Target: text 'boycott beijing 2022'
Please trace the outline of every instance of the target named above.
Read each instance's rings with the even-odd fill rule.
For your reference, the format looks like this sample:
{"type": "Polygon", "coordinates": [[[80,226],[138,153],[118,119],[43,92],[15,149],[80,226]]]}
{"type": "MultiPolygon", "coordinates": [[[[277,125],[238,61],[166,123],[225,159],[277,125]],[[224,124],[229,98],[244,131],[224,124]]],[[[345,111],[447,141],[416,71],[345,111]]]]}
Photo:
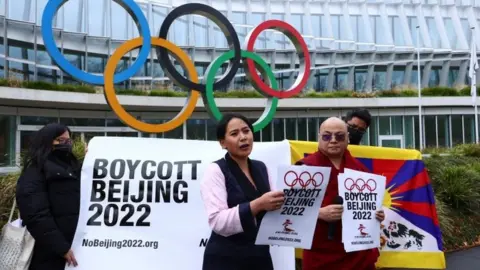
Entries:
{"type": "Polygon", "coordinates": [[[243,66],[247,78],[258,92],[268,98],[267,107],[262,115],[254,124],[254,132],[259,131],[269,124],[274,117],[278,104],[278,99],[291,97],[299,93],[306,86],[310,73],[310,57],[307,45],[299,32],[288,23],[278,20],[268,20],[253,28],[247,36],[242,47],[234,27],[227,18],[219,11],[207,5],[199,3],[189,3],[174,8],[165,18],[159,32],[158,37],[152,37],[147,19],[138,5],[132,0],[113,0],[127,11],[139,27],[139,32],[141,36],[127,41],[117,48],[108,61],[103,75],[91,74],[79,69],[70,63],[61,53],[57,47],[53,35],[52,21],[59,8],[69,0],[49,0],[43,13],[42,20],[42,34],[46,50],[61,70],[81,82],[104,86],[104,95],[110,107],[120,120],[132,128],[142,132],[151,133],[167,132],[180,126],[190,117],[194,110],[198,99],[201,95],[206,108],[211,117],[218,121],[223,117],[214,100],[213,91],[227,86],[235,76],[239,68],[243,66]],[[158,61],[170,80],[189,93],[185,104],[180,113],[169,121],[161,124],[150,124],[139,120],[127,112],[119,102],[115,92],[114,85],[127,80],[140,70],[148,58],[152,45],[156,46],[158,61]],[[167,40],[168,31],[174,20],[182,16],[194,14],[204,16],[214,22],[226,36],[229,50],[218,57],[207,67],[204,82],[200,84],[194,63],[181,48],[167,40]],[[290,39],[297,51],[300,69],[298,76],[294,84],[288,90],[279,90],[273,71],[265,61],[254,52],[254,44],[261,32],[267,30],[278,30],[284,34],[290,39]],[[140,47],[140,51],[136,60],[128,69],[115,74],[116,67],[121,58],[130,51],[140,47]],[[169,60],[168,55],[172,55],[187,72],[188,79],[178,72],[173,63],[169,60]],[[218,80],[214,80],[218,69],[229,60],[226,72],[218,80]],[[262,77],[269,81],[269,85],[262,81],[262,77]],[[257,73],[257,68],[262,76],[257,73]]]}

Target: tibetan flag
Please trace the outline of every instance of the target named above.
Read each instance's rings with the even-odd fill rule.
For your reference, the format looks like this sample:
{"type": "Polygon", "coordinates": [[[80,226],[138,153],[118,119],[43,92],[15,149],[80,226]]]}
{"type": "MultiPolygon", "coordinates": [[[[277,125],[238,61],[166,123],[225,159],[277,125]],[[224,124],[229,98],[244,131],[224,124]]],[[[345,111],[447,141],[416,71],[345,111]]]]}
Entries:
{"type": "MultiPolygon", "coordinates": [[[[420,152],[413,150],[379,147],[350,145],[349,149],[352,155],[364,164],[372,173],[382,175],[387,178],[386,190],[383,205],[386,217],[382,224],[381,247],[381,254],[376,266],[380,268],[445,269],[446,265],[442,244],[442,238],[436,210],[433,190],[420,152]]],[[[314,142],[290,141],[292,164],[304,157],[318,150],[318,143],[314,142]]],[[[296,250],[297,258],[301,258],[301,250],[296,250]]]]}

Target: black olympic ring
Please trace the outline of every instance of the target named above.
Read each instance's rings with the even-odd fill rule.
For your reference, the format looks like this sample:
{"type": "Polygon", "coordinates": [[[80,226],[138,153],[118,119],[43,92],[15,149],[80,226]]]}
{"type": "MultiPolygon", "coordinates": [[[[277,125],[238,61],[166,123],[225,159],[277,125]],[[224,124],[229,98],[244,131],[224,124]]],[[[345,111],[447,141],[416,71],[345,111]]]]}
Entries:
{"type": "Polygon", "coordinates": [[[358,178],[356,181],[351,178],[347,178],[344,183],[345,188],[349,191],[352,191],[355,187],[359,192],[363,192],[364,189],[366,189],[370,191],[371,192],[376,190],[377,184],[375,180],[371,179],[369,179],[365,182],[362,178],[358,178]],[[347,186],[347,181],[349,184],[351,180],[351,184],[347,186]]]}
{"type": "Polygon", "coordinates": [[[299,177],[295,171],[289,171],[285,174],[284,178],[284,182],[288,187],[292,188],[298,184],[304,189],[310,185],[314,187],[318,187],[322,185],[324,180],[324,176],[321,172],[317,172],[312,176],[308,171],[302,172],[299,177]],[[291,173],[295,174],[295,178],[290,184],[287,180],[287,176],[291,173]],[[321,177],[321,182],[320,180],[318,184],[314,178],[318,175],[322,176],[321,177]],[[305,174],[307,174],[309,178],[308,180],[304,181],[305,180],[301,177],[305,174]]]}
{"type": "MultiPolygon", "coordinates": [[[[159,33],[159,38],[163,39],[167,39],[168,31],[174,20],[184,15],[190,15],[197,14],[205,17],[216,23],[226,37],[229,48],[234,51],[234,56],[231,60],[224,75],[217,81],[213,85],[213,91],[227,86],[236,74],[241,64],[241,47],[239,39],[234,27],[225,15],[212,7],[201,3],[188,3],[172,10],[165,18],[161,26],[159,33]]],[[[160,46],[156,46],[157,56],[158,60],[166,75],[174,82],[186,91],[195,90],[205,94],[206,90],[206,85],[201,83],[195,83],[182,76],[174,66],[172,62],[168,60],[169,53],[167,49],[160,46]],[[167,59],[164,61],[160,60],[162,59],[167,59]]]]}

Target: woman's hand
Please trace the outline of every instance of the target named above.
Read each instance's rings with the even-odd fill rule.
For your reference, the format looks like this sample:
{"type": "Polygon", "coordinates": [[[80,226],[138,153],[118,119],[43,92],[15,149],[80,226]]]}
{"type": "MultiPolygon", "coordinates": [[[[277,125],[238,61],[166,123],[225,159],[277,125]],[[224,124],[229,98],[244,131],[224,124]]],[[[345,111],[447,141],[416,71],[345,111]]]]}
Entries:
{"type": "Polygon", "coordinates": [[[260,198],[263,199],[263,207],[265,211],[272,211],[280,209],[284,202],[284,192],[282,191],[271,191],[265,194],[260,198]]]}
{"type": "Polygon", "coordinates": [[[284,192],[282,191],[271,191],[262,195],[261,197],[254,200],[250,203],[251,211],[254,216],[258,214],[259,212],[264,211],[272,211],[280,209],[283,204],[284,200],[284,192]]]}
{"type": "Polygon", "coordinates": [[[72,250],[69,250],[64,256],[65,259],[67,263],[68,266],[73,265],[74,267],[78,266],[78,264],[72,250]]]}
{"type": "Polygon", "coordinates": [[[380,211],[379,209],[376,213],[376,218],[378,221],[383,222],[385,218],[385,214],[382,208],[380,211]]]}

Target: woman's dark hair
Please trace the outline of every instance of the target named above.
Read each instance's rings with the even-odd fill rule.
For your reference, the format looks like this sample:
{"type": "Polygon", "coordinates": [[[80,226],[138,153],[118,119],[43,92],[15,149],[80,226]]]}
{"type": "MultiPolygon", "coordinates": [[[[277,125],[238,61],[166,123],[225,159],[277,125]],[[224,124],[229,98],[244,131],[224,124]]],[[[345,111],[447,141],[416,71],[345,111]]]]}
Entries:
{"type": "MultiPolygon", "coordinates": [[[[32,165],[36,166],[40,169],[42,169],[45,162],[48,157],[52,151],[52,144],[55,139],[67,131],[71,135],[70,129],[66,126],[62,124],[58,123],[51,123],[46,125],[39,130],[34,133],[30,139],[27,152],[25,153],[23,171],[27,168],[32,165]]],[[[77,162],[76,158],[71,154],[73,163],[77,162]]]]}
{"type": "Polygon", "coordinates": [[[251,122],[244,116],[240,114],[236,113],[227,113],[229,114],[224,114],[223,118],[218,123],[216,128],[216,132],[217,140],[223,140],[225,137],[226,132],[228,124],[232,119],[237,118],[245,122],[251,130],[253,133],[253,126],[251,122]]]}

